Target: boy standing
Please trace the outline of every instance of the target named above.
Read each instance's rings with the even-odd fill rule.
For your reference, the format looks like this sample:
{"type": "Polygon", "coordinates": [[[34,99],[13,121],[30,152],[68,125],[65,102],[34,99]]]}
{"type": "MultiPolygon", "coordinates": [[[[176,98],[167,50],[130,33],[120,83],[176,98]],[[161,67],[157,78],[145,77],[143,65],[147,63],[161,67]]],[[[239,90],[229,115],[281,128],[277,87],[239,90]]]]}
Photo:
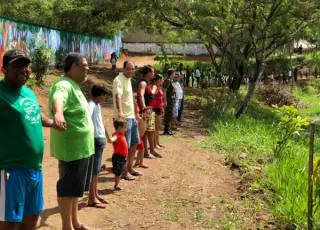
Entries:
{"type": "Polygon", "coordinates": [[[113,173],[115,174],[115,180],[114,189],[119,191],[123,189],[119,187],[120,177],[120,176],[124,171],[125,164],[128,156],[128,143],[127,143],[125,135],[127,131],[127,121],[123,119],[119,118],[114,120],[114,127],[116,131],[111,135],[115,138],[115,142],[114,140],[113,145],[114,152],[112,156],[113,173]]]}
{"type": "Polygon", "coordinates": [[[103,204],[107,204],[106,200],[99,196],[97,188],[98,179],[98,175],[100,171],[101,167],[101,163],[103,152],[105,146],[106,140],[110,143],[112,142],[106,130],[103,122],[100,104],[104,102],[107,93],[103,87],[96,85],[92,87],[91,93],[92,99],[89,103],[89,114],[92,120],[94,128],[94,141],[95,153],[90,159],[92,166],[92,175],[89,193],[88,206],[98,208],[103,208],[107,207],[103,204]]]}

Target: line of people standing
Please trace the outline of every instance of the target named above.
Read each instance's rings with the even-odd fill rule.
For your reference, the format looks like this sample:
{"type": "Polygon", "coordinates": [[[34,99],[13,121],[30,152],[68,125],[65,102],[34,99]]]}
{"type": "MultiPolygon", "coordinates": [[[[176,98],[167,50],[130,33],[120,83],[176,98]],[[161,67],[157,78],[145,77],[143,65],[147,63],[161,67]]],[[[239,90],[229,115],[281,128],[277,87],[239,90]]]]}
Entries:
{"type": "Polygon", "coordinates": [[[115,176],[114,190],[122,190],[119,185],[120,177],[127,180],[134,180],[135,176],[143,175],[135,169],[133,163],[137,150],[139,154],[135,166],[147,168],[143,161],[143,157],[154,158],[163,156],[154,149],[163,147],[159,140],[159,134],[162,114],[169,118],[169,125],[166,130],[166,120],[164,134],[170,134],[171,128],[181,106],[181,94],[177,93],[175,82],[179,79],[173,70],[169,70],[170,76],[166,81],[162,91],[163,79],[162,75],[155,75],[152,67],[147,65],[144,69],[144,80],[140,81],[136,102],[134,99],[131,80],[135,72],[134,62],[130,61],[124,62],[123,71],[113,81],[114,120],[115,132],[110,136],[105,128],[101,113],[100,103],[104,100],[106,93],[99,85],[91,89],[92,100],[88,103],[79,85],[86,80],[89,67],[86,59],[77,53],[71,53],[67,55],[64,65],[64,74],[52,87],[49,94],[49,118],[43,113],[34,93],[25,85],[31,74],[31,60],[26,54],[18,50],[12,50],[5,53],[3,60],[3,66],[4,80],[0,80],[0,144],[5,151],[1,151],[0,158],[0,229],[35,229],[40,214],[44,209],[43,189],[42,160],[44,149],[42,126],[50,127],[50,154],[58,160],[59,177],[56,188],[63,230],[73,229],[82,230],[90,229],[80,221],[78,214],[78,199],[83,196],[85,191],[89,191],[88,207],[105,208],[107,201],[100,196],[97,191],[97,177],[101,168],[102,153],[106,143],[112,143],[113,147],[112,163],[115,176]]]}

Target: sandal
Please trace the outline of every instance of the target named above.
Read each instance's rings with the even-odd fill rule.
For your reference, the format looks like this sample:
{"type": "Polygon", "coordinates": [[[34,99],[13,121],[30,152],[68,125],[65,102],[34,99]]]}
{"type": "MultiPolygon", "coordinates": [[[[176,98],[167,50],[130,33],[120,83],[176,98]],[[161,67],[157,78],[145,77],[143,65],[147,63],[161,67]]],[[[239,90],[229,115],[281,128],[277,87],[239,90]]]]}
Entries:
{"type": "Polygon", "coordinates": [[[100,203],[93,203],[89,204],[88,202],[88,207],[92,207],[100,209],[105,209],[106,207],[104,204],[100,203]]]}

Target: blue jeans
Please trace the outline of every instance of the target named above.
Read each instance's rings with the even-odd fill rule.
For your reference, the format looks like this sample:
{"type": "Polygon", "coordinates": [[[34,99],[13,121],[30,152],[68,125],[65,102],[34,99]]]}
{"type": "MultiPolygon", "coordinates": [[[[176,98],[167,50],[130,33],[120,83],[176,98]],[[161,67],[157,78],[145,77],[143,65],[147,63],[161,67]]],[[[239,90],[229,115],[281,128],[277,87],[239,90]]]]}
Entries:
{"type": "Polygon", "coordinates": [[[101,164],[103,152],[105,146],[106,140],[106,138],[95,138],[95,154],[93,156],[93,169],[92,176],[97,176],[99,173],[101,168],[101,164]]]}
{"type": "Polygon", "coordinates": [[[135,145],[138,145],[140,141],[139,134],[138,126],[137,121],[135,118],[129,118],[128,120],[127,118],[128,128],[126,134],[126,138],[128,145],[129,148],[135,145]]]}

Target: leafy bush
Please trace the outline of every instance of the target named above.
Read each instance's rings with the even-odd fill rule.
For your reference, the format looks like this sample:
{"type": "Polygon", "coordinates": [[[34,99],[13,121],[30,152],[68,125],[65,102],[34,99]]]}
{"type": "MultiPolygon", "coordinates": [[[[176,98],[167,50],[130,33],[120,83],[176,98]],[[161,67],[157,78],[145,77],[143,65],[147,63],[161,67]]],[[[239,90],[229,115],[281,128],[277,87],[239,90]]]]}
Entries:
{"type": "Polygon", "coordinates": [[[300,135],[300,132],[304,130],[305,128],[309,123],[308,121],[297,114],[298,110],[295,108],[291,106],[284,106],[280,107],[274,106],[279,117],[279,122],[277,128],[277,134],[278,132],[276,144],[274,151],[274,152],[276,158],[280,157],[280,155],[287,146],[288,145],[288,141],[294,137],[296,135],[300,135]]]}
{"type": "MultiPolygon", "coordinates": [[[[219,101],[215,98],[210,98],[203,97],[202,103],[198,105],[205,109],[203,113],[206,117],[209,128],[209,137],[203,144],[204,147],[226,154],[228,162],[236,162],[245,174],[242,174],[242,178],[249,173],[247,170],[258,168],[262,170],[252,172],[256,176],[251,185],[246,192],[251,191],[257,183],[261,185],[263,205],[266,209],[271,209],[276,222],[275,229],[305,229],[307,221],[306,213],[307,211],[307,195],[308,183],[307,166],[308,154],[307,131],[302,131],[302,127],[307,124],[298,117],[296,108],[290,107],[289,111],[284,110],[280,120],[276,119],[276,114],[273,107],[262,106],[263,104],[252,101],[246,114],[238,119],[234,118],[232,111],[237,104],[237,100],[231,101],[232,106],[225,104],[225,113],[219,116],[216,115],[220,113],[213,113],[216,109],[209,108],[209,104],[213,105],[219,101]],[[275,145],[281,137],[287,137],[286,132],[290,133],[285,146],[281,153],[281,157],[271,160],[274,155],[275,145]],[[291,135],[295,130],[299,130],[300,135],[291,135]],[[279,121],[282,127],[278,128],[279,121]]],[[[320,210],[318,208],[314,214],[316,229],[319,229],[320,210]]],[[[207,97],[216,97],[213,91],[210,93],[206,91],[207,97]]],[[[320,141],[317,137],[315,146],[320,146],[320,141]]],[[[299,108],[299,114],[306,108],[299,108]]],[[[316,100],[315,94],[312,101],[316,100]]],[[[315,109],[319,110],[319,105],[315,109]]]]}
{"type": "Polygon", "coordinates": [[[36,79],[38,85],[41,85],[43,82],[43,80],[42,80],[47,71],[52,60],[53,54],[51,50],[47,48],[43,45],[40,45],[40,46],[36,48],[31,52],[32,64],[32,70],[35,75],[35,79],[36,79]]]}
{"type": "Polygon", "coordinates": [[[283,88],[272,86],[274,87],[269,86],[267,87],[262,87],[258,88],[257,93],[259,100],[265,103],[270,106],[275,105],[279,106],[290,105],[297,107],[299,106],[299,99],[293,96],[291,92],[288,90],[283,88]]]}

